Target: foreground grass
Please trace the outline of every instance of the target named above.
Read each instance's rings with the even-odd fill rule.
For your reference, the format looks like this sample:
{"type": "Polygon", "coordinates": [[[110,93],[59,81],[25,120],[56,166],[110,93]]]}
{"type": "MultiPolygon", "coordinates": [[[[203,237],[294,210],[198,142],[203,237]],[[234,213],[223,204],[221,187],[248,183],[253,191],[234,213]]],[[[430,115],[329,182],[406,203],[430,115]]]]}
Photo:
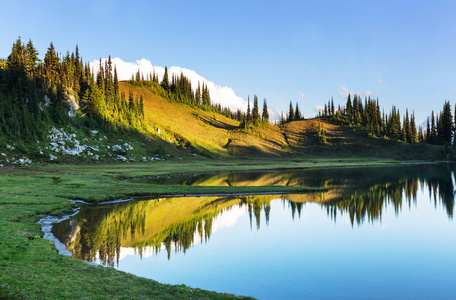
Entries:
{"type": "Polygon", "coordinates": [[[323,167],[336,167],[372,165],[396,163],[390,160],[368,160],[352,159],[338,160],[320,159],[302,161],[278,160],[263,161],[247,160],[207,160],[167,162],[144,164],[87,165],[60,165],[24,168],[4,168],[0,170],[0,250],[0,298],[138,298],[183,299],[187,298],[208,299],[231,299],[240,297],[181,286],[166,285],[109,268],[94,266],[70,257],[59,255],[50,241],[43,239],[40,227],[36,222],[40,217],[49,214],[59,214],[70,211],[76,206],[67,199],[82,199],[92,202],[97,202],[140,195],[160,195],[270,192],[293,193],[311,191],[313,188],[285,187],[280,186],[260,187],[166,186],[154,185],[144,185],[122,180],[127,178],[176,173],[271,169],[323,167]]]}

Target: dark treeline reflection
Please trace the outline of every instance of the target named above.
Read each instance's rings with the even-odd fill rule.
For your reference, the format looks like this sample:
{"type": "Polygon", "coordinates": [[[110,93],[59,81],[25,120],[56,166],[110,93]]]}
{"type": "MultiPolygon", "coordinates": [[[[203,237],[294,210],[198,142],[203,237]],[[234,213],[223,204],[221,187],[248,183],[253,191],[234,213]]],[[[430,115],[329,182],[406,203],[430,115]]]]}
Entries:
{"type": "Polygon", "coordinates": [[[381,220],[383,210],[391,205],[397,214],[405,207],[417,205],[417,193],[428,192],[436,207],[441,203],[450,218],[453,218],[454,200],[454,175],[455,169],[453,165],[439,164],[373,168],[327,169],[286,172],[261,173],[255,172],[235,174],[231,173],[211,175],[205,174],[203,179],[199,178],[199,184],[212,184],[229,181],[231,185],[248,184],[248,174],[253,175],[250,184],[255,185],[277,183],[312,186],[328,186],[330,191],[323,193],[288,195],[234,196],[216,197],[195,197],[160,199],[125,202],[108,206],[84,207],[74,218],[55,225],[53,229],[54,234],[77,258],[92,261],[98,258],[105,265],[111,266],[118,265],[121,254],[121,248],[131,248],[142,257],[145,251],[156,253],[165,250],[170,260],[173,247],[175,252],[185,252],[195,243],[209,240],[212,234],[214,219],[223,214],[228,214],[234,209],[246,210],[249,216],[251,230],[260,230],[260,225],[269,224],[272,200],[280,198],[285,208],[289,207],[293,219],[300,216],[306,202],[320,203],[335,222],[338,214],[349,214],[352,225],[356,224],[361,225],[366,219],[370,222],[381,220]]]}
{"type": "Polygon", "coordinates": [[[348,213],[352,224],[361,225],[366,219],[370,222],[381,220],[383,210],[387,207],[393,207],[397,215],[406,205],[409,209],[412,205],[417,205],[417,196],[419,189],[428,191],[430,200],[434,202],[434,206],[437,207],[439,203],[444,207],[449,218],[452,220],[455,202],[454,199],[455,187],[454,177],[456,169],[453,165],[436,164],[438,165],[416,166],[406,166],[380,170],[375,176],[378,182],[375,184],[371,183],[367,188],[361,188],[357,189],[352,193],[338,197],[322,204],[326,209],[329,214],[335,221],[338,213],[348,213]]]}

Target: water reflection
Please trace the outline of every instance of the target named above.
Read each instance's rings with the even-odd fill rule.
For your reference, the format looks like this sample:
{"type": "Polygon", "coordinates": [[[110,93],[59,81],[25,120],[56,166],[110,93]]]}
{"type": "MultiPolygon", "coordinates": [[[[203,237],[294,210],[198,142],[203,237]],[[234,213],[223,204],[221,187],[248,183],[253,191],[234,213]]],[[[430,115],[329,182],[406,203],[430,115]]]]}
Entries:
{"type": "MultiPolygon", "coordinates": [[[[119,261],[121,247],[127,247],[134,248],[137,254],[141,256],[145,248],[157,253],[161,250],[166,250],[169,260],[173,249],[177,252],[181,251],[185,253],[195,242],[207,242],[211,236],[214,218],[235,208],[246,210],[249,212],[251,228],[254,221],[259,231],[261,223],[261,211],[264,211],[266,226],[269,222],[270,203],[273,199],[277,199],[278,195],[256,196],[196,197],[157,199],[145,200],[119,203],[110,206],[90,207],[85,207],[81,209],[80,213],[70,220],[57,224],[53,228],[53,233],[72,253],[74,257],[92,262],[98,260],[104,265],[113,266],[119,261]]],[[[306,195],[296,195],[300,197],[306,197],[306,195]]],[[[302,206],[302,202],[297,205],[302,206]]]]}
{"type": "Polygon", "coordinates": [[[234,210],[249,213],[250,230],[260,230],[260,226],[268,226],[271,212],[271,201],[278,199],[291,208],[291,219],[300,218],[306,202],[319,203],[327,212],[328,216],[336,222],[339,215],[348,214],[352,225],[361,226],[366,220],[370,222],[381,221],[383,211],[388,207],[393,207],[396,214],[400,213],[403,208],[415,206],[418,192],[427,189],[435,206],[442,205],[451,220],[453,216],[454,202],[454,174],[455,170],[453,165],[421,165],[396,167],[308,170],[263,173],[255,172],[236,174],[232,173],[196,176],[188,178],[166,178],[167,182],[205,185],[225,184],[232,185],[267,185],[278,184],[312,186],[327,186],[330,190],[325,193],[290,195],[233,196],[219,197],[193,197],[145,200],[119,203],[109,206],[85,207],[73,218],[54,226],[53,233],[72,252],[74,257],[88,261],[96,261],[108,266],[118,265],[121,254],[121,248],[130,247],[141,257],[146,249],[156,254],[164,250],[170,259],[172,252],[185,252],[196,243],[208,242],[213,232],[214,220],[224,214],[228,214],[234,210]],[[260,219],[263,213],[265,220],[260,219]]]}
{"type": "Polygon", "coordinates": [[[361,225],[366,219],[370,222],[381,220],[382,212],[387,206],[392,206],[397,216],[402,209],[404,205],[409,207],[417,205],[417,195],[420,188],[422,190],[427,189],[429,193],[429,199],[433,200],[435,208],[440,203],[444,208],[449,218],[452,219],[454,210],[454,197],[455,189],[454,174],[455,170],[453,165],[436,165],[425,167],[391,168],[389,176],[379,175],[377,184],[369,184],[369,186],[363,189],[357,189],[352,193],[348,195],[343,195],[322,204],[327,210],[328,213],[335,221],[338,213],[347,213],[349,214],[352,225],[356,224],[361,225]]]}

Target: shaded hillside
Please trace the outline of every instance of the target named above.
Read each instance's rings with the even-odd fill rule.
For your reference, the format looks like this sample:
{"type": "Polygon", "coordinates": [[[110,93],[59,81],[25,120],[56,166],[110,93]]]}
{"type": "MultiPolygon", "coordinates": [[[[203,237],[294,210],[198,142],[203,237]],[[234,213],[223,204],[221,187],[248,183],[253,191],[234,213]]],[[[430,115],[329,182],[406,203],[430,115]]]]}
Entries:
{"type": "Polygon", "coordinates": [[[366,157],[389,158],[404,160],[437,160],[445,158],[445,148],[422,143],[409,144],[388,139],[372,137],[366,131],[359,128],[342,125],[331,119],[325,117],[291,122],[282,125],[282,132],[289,146],[296,153],[304,155],[329,156],[336,157],[366,157]],[[326,143],[319,143],[316,138],[316,133],[320,126],[323,130],[326,138],[326,143]]]}
{"type": "Polygon", "coordinates": [[[270,124],[251,129],[241,129],[238,121],[226,117],[216,112],[177,103],[166,99],[166,94],[158,84],[151,87],[141,87],[126,81],[119,84],[120,91],[127,94],[131,92],[137,97],[142,95],[144,99],[144,107],[146,120],[154,127],[157,133],[161,138],[202,155],[210,157],[245,157],[254,158],[284,156],[298,156],[302,157],[317,156],[344,157],[369,157],[390,158],[404,160],[436,160],[445,158],[446,153],[444,147],[421,144],[408,144],[388,139],[374,138],[362,129],[339,124],[335,121],[326,117],[289,122],[279,126],[270,124]],[[316,136],[318,129],[322,129],[326,137],[326,143],[321,143],[316,136]]]}

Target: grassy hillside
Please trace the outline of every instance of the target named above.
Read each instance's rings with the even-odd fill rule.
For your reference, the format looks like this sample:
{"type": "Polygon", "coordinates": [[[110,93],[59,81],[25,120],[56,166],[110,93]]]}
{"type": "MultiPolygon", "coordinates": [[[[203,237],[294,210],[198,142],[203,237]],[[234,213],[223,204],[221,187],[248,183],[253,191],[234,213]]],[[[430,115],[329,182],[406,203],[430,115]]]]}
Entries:
{"type": "Polygon", "coordinates": [[[200,109],[165,100],[164,91],[157,85],[151,88],[132,85],[128,80],[119,84],[120,91],[127,94],[131,91],[136,96],[144,96],[145,117],[156,129],[158,135],[165,136],[183,146],[200,154],[212,157],[228,157],[232,155],[248,155],[262,153],[266,155],[279,155],[284,154],[285,140],[278,127],[269,125],[247,131],[239,128],[240,123],[215,112],[200,109]]]}
{"type": "Polygon", "coordinates": [[[131,92],[137,98],[143,95],[144,103],[144,126],[140,126],[136,129],[131,127],[119,128],[108,122],[101,126],[85,115],[69,118],[69,124],[43,126],[44,137],[40,140],[30,139],[0,138],[0,167],[12,165],[25,166],[45,163],[130,162],[152,162],[158,160],[181,159],[194,159],[194,153],[204,157],[217,158],[234,158],[263,159],[291,158],[299,160],[317,158],[382,158],[398,160],[421,160],[430,161],[456,158],[455,149],[425,144],[409,144],[371,136],[362,128],[342,125],[330,117],[326,117],[290,122],[280,126],[269,124],[247,129],[240,128],[238,121],[226,117],[214,111],[209,111],[171,101],[165,91],[157,84],[153,83],[144,86],[128,82],[120,82],[120,91],[127,95],[131,92]],[[322,143],[317,136],[318,129],[322,129],[326,136],[326,142],[322,143]]]}
{"type": "Polygon", "coordinates": [[[288,145],[292,148],[294,152],[304,155],[312,155],[328,157],[364,157],[389,158],[399,160],[439,160],[446,159],[450,151],[442,146],[438,146],[421,143],[411,144],[388,139],[371,136],[364,128],[343,125],[329,117],[291,122],[282,126],[282,131],[287,141],[288,145]],[[320,126],[324,129],[327,143],[323,144],[318,143],[315,138],[315,132],[320,126]]]}
{"type": "Polygon", "coordinates": [[[226,117],[215,112],[206,111],[166,100],[165,94],[159,85],[148,87],[137,86],[127,81],[120,83],[120,91],[127,93],[132,92],[136,96],[142,95],[144,99],[145,116],[147,120],[155,129],[158,135],[168,141],[209,157],[242,157],[255,158],[285,156],[302,157],[368,157],[391,158],[401,160],[436,160],[445,159],[446,154],[444,147],[425,144],[408,144],[387,139],[370,137],[363,129],[339,124],[331,118],[319,118],[290,122],[279,126],[270,124],[247,130],[239,128],[239,122],[226,117]],[[326,136],[326,143],[322,144],[316,139],[315,132],[321,126],[326,136]]]}
{"type": "Polygon", "coordinates": [[[127,94],[131,91],[136,96],[143,95],[144,99],[144,103],[145,117],[155,128],[158,135],[170,141],[174,141],[190,149],[194,148],[198,152],[205,154],[212,154],[223,156],[229,155],[224,147],[229,138],[229,132],[238,126],[239,122],[230,119],[215,113],[212,113],[165,100],[160,94],[165,93],[158,84],[152,88],[136,86],[126,82],[121,82],[119,86],[120,92],[124,92],[127,94]]]}

